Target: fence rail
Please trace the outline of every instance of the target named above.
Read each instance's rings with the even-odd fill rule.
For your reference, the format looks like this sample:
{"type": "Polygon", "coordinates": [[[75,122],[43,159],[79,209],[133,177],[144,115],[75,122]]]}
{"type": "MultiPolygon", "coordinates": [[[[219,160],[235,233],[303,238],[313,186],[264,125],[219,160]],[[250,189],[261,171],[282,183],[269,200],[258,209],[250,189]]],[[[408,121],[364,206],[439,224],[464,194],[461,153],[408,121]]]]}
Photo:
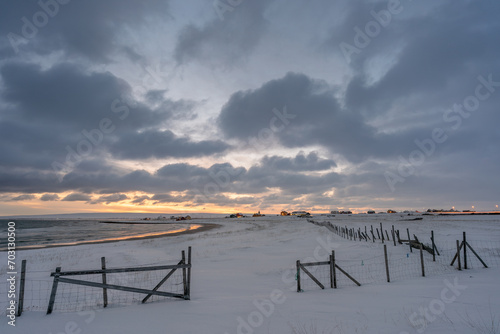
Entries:
{"type": "MultiPolygon", "coordinates": [[[[433,276],[453,273],[456,270],[496,266],[500,266],[500,242],[476,240],[470,241],[464,231],[463,240],[451,242],[447,241],[440,241],[438,246],[435,240],[434,232],[431,230],[430,244],[422,243],[414,234],[411,240],[409,230],[404,231],[408,239],[401,239],[400,231],[392,227],[390,233],[381,226],[375,229],[371,226],[357,229],[340,226],[327,222],[308,221],[313,224],[326,227],[336,235],[345,239],[364,243],[368,242],[367,247],[374,250],[375,255],[370,257],[362,256],[358,253],[350,253],[338,254],[335,263],[356,279],[361,284],[366,284],[399,281],[419,277],[433,276]],[[377,250],[380,244],[374,241],[382,242],[383,249],[377,250]],[[390,243],[396,246],[409,246],[409,248],[403,247],[389,247],[390,243]]],[[[328,261],[313,263],[318,265],[310,268],[309,272],[325,287],[331,278],[330,270],[327,265],[328,261]]],[[[300,285],[300,291],[321,287],[307,275],[302,275],[300,285]]],[[[336,279],[341,285],[352,284],[352,280],[341,276],[336,279]]],[[[300,273],[298,269],[298,277],[300,273]]]]}
{"type": "Polygon", "coordinates": [[[330,286],[332,288],[337,288],[337,276],[336,271],[337,269],[353,282],[359,286],[362,285],[348,273],[335,263],[335,251],[332,251],[331,255],[329,255],[329,261],[313,262],[302,263],[298,259],[296,263],[297,273],[297,292],[304,292],[301,288],[301,277],[300,272],[302,271],[315,283],[322,289],[326,288],[315,275],[309,271],[306,267],[311,267],[328,266],[329,270],[330,286]]]}
{"type": "MultiPolygon", "coordinates": [[[[153,302],[169,298],[189,300],[191,296],[191,246],[187,252],[182,251],[182,257],[174,264],[164,264],[117,268],[106,268],[106,259],[102,257],[100,263],[100,269],[84,270],[62,270],[59,266],[54,272],[31,270],[25,259],[22,263],[21,270],[16,279],[20,287],[16,302],[16,313],[18,317],[22,315],[24,311],[46,311],[48,315],[55,310],[66,312],[76,312],[90,310],[111,305],[129,305],[139,303],[153,302]]],[[[8,289],[6,282],[0,282],[0,294],[6,296],[8,289]]],[[[0,308],[4,304],[5,300],[0,300],[0,308]]]]}
{"type": "Polygon", "coordinates": [[[142,301],[144,304],[152,295],[166,297],[181,298],[186,300],[190,300],[191,256],[191,246],[188,249],[188,262],[186,263],[185,251],[182,251],[182,257],[178,264],[174,265],[153,266],[141,267],[124,268],[106,269],[104,256],[101,260],[102,269],[95,270],[61,271],[61,267],[57,267],[55,271],[50,276],[54,278],[47,310],[47,314],[51,314],[53,310],[59,283],[72,284],[103,289],[103,307],[108,306],[108,289],[143,294],[147,295],[142,301]],[[107,283],[107,275],[119,273],[146,272],[161,270],[171,270],[154,288],[150,289],[107,283]],[[164,291],[159,291],[159,289],[174,273],[177,269],[182,269],[183,285],[183,293],[176,293],[164,291]],[[96,282],[84,280],[68,278],[63,276],[82,276],[84,275],[101,275],[103,282],[96,282]]]}

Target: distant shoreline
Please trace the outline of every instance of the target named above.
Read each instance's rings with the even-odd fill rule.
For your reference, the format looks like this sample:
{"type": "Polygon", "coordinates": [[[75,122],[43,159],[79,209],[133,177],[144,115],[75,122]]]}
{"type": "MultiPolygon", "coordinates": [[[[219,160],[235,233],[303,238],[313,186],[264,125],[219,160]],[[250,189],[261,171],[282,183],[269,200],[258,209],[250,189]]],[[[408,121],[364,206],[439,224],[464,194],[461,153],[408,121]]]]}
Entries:
{"type": "MultiPolygon", "coordinates": [[[[210,224],[195,224],[199,226],[195,228],[186,229],[182,231],[174,232],[167,232],[159,234],[151,235],[139,235],[120,238],[119,240],[112,240],[114,239],[106,240],[100,240],[78,241],[59,244],[41,245],[26,246],[22,246],[16,247],[16,251],[34,250],[47,248],[64,247],[69,247],[85,245],[96,244],[108,243],[134,240],[160,238],[165,237],[169,237],[192,234],[208,231],[212,229],[217,228],[221,226],[220,224],[208,223],[210,224]]],[[[8,249],[0,249],[0,252],[6,252],[8,249]]]]}
{"type": "Polygon", "coordinates": [[[444,215],[442,216],[451,215],[458,215],[456,216],[463,215],[500,215],[500,213],[499,211],[487,212],[474,212],[470,211],[472,212],[435,212],[431,214],[444,215]]]}

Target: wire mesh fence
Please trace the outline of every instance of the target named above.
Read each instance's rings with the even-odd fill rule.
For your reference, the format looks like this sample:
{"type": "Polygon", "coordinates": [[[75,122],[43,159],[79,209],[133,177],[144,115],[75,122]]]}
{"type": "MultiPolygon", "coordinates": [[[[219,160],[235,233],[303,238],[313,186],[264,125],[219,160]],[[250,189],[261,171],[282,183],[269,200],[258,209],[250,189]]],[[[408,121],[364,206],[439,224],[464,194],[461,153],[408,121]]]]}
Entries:
{"type": "MultiPolygon", "coordinates": [[[[440,241],[437,245],[411,240],[398,240],[397,235],[385,231],[384,235],[388,251],[386,264],[383,247],[379,242],[373,243],[373,235],[377,241],[382,241],[382,234],[370,233],[365,234],[361,228],[357,230],[335,225],[328,222],[319,223],[314,221],[309,221],[317,225],[326,227],[332,232],[345,239],[363,243],[363,249],[356,252],[337,253],[335,263],[361,284],[368,284],[407,280],[425,276],[437,276],[452,273],[458,269],[458,261],[451,263],[457,252],[457,241],[450,240],[440,241]],[[418,249],[416,245],[422,245],[422,249],[427,249],[427,251],[418,249]],[[400,247],[392,247],[393,244],[400,247]],[[365,256],[368,252],[371,256],[365,256]],[[414,247],[409,247],[410,243],[414,247]]],[[[467,239],[467,269],[476,269],[486,267],[500,267],[500,241],[486,241],[478,239],[467,239]]],[[[326,287],[330,286],[331,277],[333,273],[329,265],[320,265],[307,268],[320,283],[326,287]]],[[[300,285],[302,291],[320,289],[318,285],[307,275],[302,274],[300,285]]],[[[351,279],[341,273],[336,272],[336,282],[338,287],[357,285],[351,279]]],[[[461,268],[464,268],[464,251],[463,246],[460,250],[461,262],[461,268]]]]}
{"type": "MultiPolygon", "coordinates": [[[[54,311],[65,312],[75,312],[104,307],[103,290],[102,288],[60,282],[57,289],[57,293],[54,305],[54,311]]],[[[159,270],[155,271],[118,273],[106,275],[107,285],[114,285],[132,287],[140,289],[151,290],[169,273],[169,270],[159,270]]],[[[144,294],[111,289],[107,289],[107,304],[112,307],[132,305],[141,303],[144,298],[144,294]]],[[[178,269],[161,287],[158,291],[168,292],[178,294],[183,294],[184,285],[182,271],[178,269]]],[[[88,282],[102,283],[102,279],[101,275],[92,274],[94,275],[82,275],[78,276],[78,280],[82,280],[88,282]]],[[[149,298],[148,302],[153,302],[167,299],[169,297],[154,295],[149,298]]],[[[44,302],[46,311],[48,299],[44,302]]]]}
{"type": "MultiPolygon", "coordinates": [[[[28,266],[24,282],[23,311],[47,311],[51,300],[51,294],[55,293],[51,312],[77,312],[96,309],[104,307],[117,307],[143,303],[146,296],[144,292],[125,291],[119,289],[125,287],[133,290],[153,292],[147,299],[148,304],[168,299],[172,296],[180,298],[189,299],[190,261],[190,247],[187,264],[184,258],[176,265],[155,266],[138,266],[124,272],[119,268],[111,268],[94,270],[98,273],[84,272],[75,276],[67,276],[70,278],[85,282],[85,284],[96,284],[101,286],[97,287],[67,282],[62,280],[57,283],[56,294],[54,288],[54,272],[48,271],[30,271],[28,266]],[[103,272],[106,276],[105,285],[103,285],[103,272]],[[163,292],[169,295],[156,295],[163,292]]],[[[0,307],[5,311],[8,305],[9,283],[3,279],[0,283],[0,307]]],[[[16,274],[16,281],[19,289],[20,274],[16,274]]],[[[19,304],[19,300],[15,301],[19,304]]]]}

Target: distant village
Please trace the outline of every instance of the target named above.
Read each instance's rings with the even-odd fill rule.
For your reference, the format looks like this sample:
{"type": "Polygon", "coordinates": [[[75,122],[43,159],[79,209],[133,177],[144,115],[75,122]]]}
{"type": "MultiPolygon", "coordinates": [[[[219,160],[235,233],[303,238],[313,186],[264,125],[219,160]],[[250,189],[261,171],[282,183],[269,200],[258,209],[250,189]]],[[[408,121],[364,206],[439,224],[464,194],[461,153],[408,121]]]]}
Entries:
{"type": "MultiPolygon", "coordinates": [[[[386,211],[381,211],[377,212],[374,210],[368,210],[368,211],[355,214],[400,214],[411,215],[416,214],[423,215],[446,214],[500,214],[500,211],[482,212],[477,212],[474,210],[455,210],[455,208],[446,210],[444,209],[430,209],[430,208],[425,211],[404,210],[399,212],[395,210],[389,209],[386,211]]],[[[189,214],[185,216],[159,216],[155,218],[147,217],[140,220],[145,221],[158,221],[165,220],[186,221],[193,220],[189,214]]],[[[284,210],[277,216],[292,216],[300,218],[309,218],[314,216],[311,213],[303,210],[289,212],[284,210]]],[[[258,217],[263,217],[267,216],[259,211],[251,215],[246,215],[242,213],[235,213],[227,216],[224,218],[235,218],[258,217]]],[[[333,210],[329,213],[317,214],[321,216],[334,217],[336,215],[351,215],[354,213],[350,210],[333,210]]]]}

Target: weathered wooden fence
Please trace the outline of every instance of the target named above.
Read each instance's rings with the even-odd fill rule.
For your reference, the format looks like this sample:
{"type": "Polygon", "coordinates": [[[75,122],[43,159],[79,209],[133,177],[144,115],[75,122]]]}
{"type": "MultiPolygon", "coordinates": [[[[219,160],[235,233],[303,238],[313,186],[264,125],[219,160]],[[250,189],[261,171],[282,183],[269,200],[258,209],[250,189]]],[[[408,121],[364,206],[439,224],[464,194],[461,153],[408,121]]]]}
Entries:
{"type": "MultiPolygon", "coordinates": [[[[57,267],[55,271],[50,274],[54,277],[48,306],[47,310],[47,314],[51,314],[53,310],[59,283],[73,284],[103,289],[103,305],[105,308],[108,304],[108,290],[117,290],[134,293],[144,294],[146,296],[141,300],[144,304],[152,295],[167,297],[179,298],[189,300],[190,296],[191,270],[191,247],[188,248],[187,261],[185,251],[182,251],[182,258],[177,264],[173,265],[154,266],[125,268],[119,268],[107,269],[104,256],[101,259],[101,269],[93,270],[69,271],[61,271],[61,267],[57,267]],[[164,278],[154,287],[148,289],[107,283],[107,274],[155,271],[159,270],[170,270],[164,278]],[[178,293],[159,291],[160,287],[178,270],[182,270],[183,293],[178,293]],[[69,276],[80,276],[83,275],[102,275],[102,283],[71,278],[66,278],[69,276]]],[[[21,308],[18,313],[22,312],[21,308]]],[[[21,300],[20,305],[23,305],[21,300]]]]}
{"type": "Polygon", "coordinates": [[[336,271],[337,269],[351,280],[360,287],[361,284],[349,274],[339,266],[335,262],[335,251],[332,251],[328,261],[316,262],[312,262],[302,263],[298,259],[296,263],[297,273],[296,277],[297,279],[297,292],[304,292],[301,288],[301,276],[300,274],[301,270],[318,285],[321,289],[325,288],[323,284],[314,275],[305,267],[324,266],[329,266],[330,286],[332,288],[337,288],[337,275],[336,271]]]}
{"type": "Polygon", "coordinates": [[[360,228],[357,229],[346,226],[340,226],[333,224],[330,222],[319,222],[309,219],[308,222],[320,226],[324,226],[337,235],[348,240],[357,241],[369,241],[376,242],[376,240],[380,240],[384,244],[392,240],[394,246],[405,244],[409,246],[410,252],[413,252],[413,248],[419,250],[421,247],[433,256],[433,261],[435,261],[435,257],[440,254],[436,245],[434,235],[434,231],[431,231],[431,236],[430,238],[431,244],[427,245],[419,240],[415,234],[411,240],[409,228],[406,229],[407,235],[407,239],[402,239],[400,235],[400,231],[395,229],[394,225],[391,226],[390,235],[387,229],[384,230],[382,222],[379,227],[374,228],[372,224],[369,229],[364,225],[364,231],[360,228]]]}
{"type": "MultiPolygon", "coordinates": [[[[415,234],[411,240],[409,229],[406,230],[407,239],[401,239],[399,231],[392,226],[390,234],[380,223],[380,228],[374,229],[372,224],[368,229],[365,225],[364,231],[360,228],[352,228],[336,225],[329,222],[319,222],[307,220],[315,225],[327,227],[331,231],[339,236],[348,240],[365,242],[370,241],[380,240],[383,245],[383,255],[372,254],[372,257],[358,258],[344,254],[343,258],[335,263],[335,258],[331,256],[329,261],[304,263],[297,262],[297,280],[298,292],[302,291],[300,276],[301,270],[318,286],[324,290],[324,284],[312,273],[305,267],[312,266],[320,266],[334,263],[333,269],[338,268],[339,262],[350,274],[349,278],[354,281],[351,276],[356,277],[356,281],[365,284],[395,280],[409,279],[420,276],[424,277],[428,274],[433,275],[451,272],[455,269],[469,269],[472,253],[484,268],[488,268],[487,262],[496,265],[500,265],[500,248],[485,247],[485,242],[476,239],[481,251],[477,252],[467,240],[466,232],[463,232],[463,241],[456,240],[456,246],[450,246],[449,242],[441,242],[447,246],[439,251],[435,242],[434,231],[431,230],[430,243],[426,244],[420,241],[415,234]],[[388,253],[388,241],[393,241],[394,246],[407,244],[410,251],[395,247],[391,257],[388,253]],[[413,249],[417,250],[418,254],[413,254],[413,249]],[[487,256],[481,258],[480,253],[487,256]],[[455,263],[459,267],[454,267],[455,263]],[[427,253],[431,255],[424,256],[427,253]]],[[[335,281],[332,286],[336,283],[334,270],[331,270],[331,280],[335,281]]],[[[317,274],[322,275],[323,283],[327,280],[324,271],[317,274]]],[[[310,281],[308,281],[309,287],[311,287],[310,281]]]]}

